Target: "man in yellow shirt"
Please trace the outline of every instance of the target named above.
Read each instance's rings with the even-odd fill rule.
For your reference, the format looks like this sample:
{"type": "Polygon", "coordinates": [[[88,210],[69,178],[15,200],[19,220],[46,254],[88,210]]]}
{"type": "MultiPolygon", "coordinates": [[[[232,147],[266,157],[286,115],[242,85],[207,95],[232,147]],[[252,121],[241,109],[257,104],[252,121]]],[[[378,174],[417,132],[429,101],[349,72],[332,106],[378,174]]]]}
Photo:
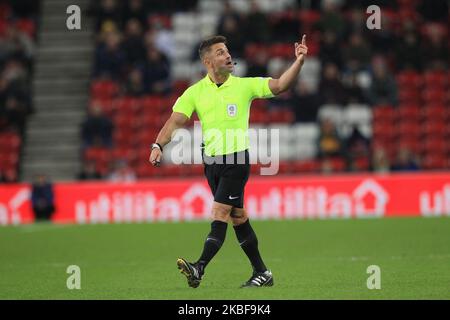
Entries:
{"type": "Polygon", "coordinates": [[[170,142],[173,132],[186,124],[195,110],[201,123],[204,147],[203,151],[204,171],[214,197],[212,211],[213,221],[200,258],[193,264],[180,257],[177,261],[178,267],[187,278],[189,286],[194,288],[198,287],[207,265],[219,250],[225,239],[228,220],[231,219],[236,235],[241,247],[250,260],[253,270],[251,278],[240,287],[261,287],[273,285],[273,275],[266,267],[259,253],[257,237],[249,222],[248,215],[243,206],[244,189],[250,174],[250,168],[248,148],[248,126],[251,101],[256,98],[270,98],[283,92],[293,85],[300,71],[307,53],[306,36],[303,35],[301,43],[295,43],[294,50],[296,60],[278,79],[266,78],[242,78],[231,75],[234,65],[226,44],[226,38],[222,36],[214,36],[205,40],[200,44],[199,51],[200,58],[207,70],[207,74],[204,78],[188,88],[178,99],[173,107],[173,112],[157,136],[156,142],[152,144],[149,162],[155,166],[159,166],[163,152],[163,147],[170,142]]]}

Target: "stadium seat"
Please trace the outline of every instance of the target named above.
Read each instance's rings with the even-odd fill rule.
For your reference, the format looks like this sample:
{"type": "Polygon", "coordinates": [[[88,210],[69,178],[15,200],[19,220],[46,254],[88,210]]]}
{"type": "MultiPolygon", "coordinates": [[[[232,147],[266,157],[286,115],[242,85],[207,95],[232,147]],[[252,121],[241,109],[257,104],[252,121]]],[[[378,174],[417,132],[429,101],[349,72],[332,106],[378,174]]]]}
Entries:
{"type": "Polygon", "coordinates": [[[448,142],[445,138],[441,137],[442,138],[435,138],[425,139],[425,140],[421,145],[421,153],[424,154],[446,154],[449,148],[448,146],[448,142]]]}
{"type": "Polygon", "coordinates": [[[429,72],[425,72],[424,77],[425,87],[428,89],[436,88],[437,89],[443,89],[446,87],[447,83],[447,76],[446,72],[440,71],[427,71],[429,72]]]}
{"type": "Polygon", "coordinates": [[[395,113],[396,115],[395,109],[391,106],[383,106],[379,105],[381,106],[374,106],[373,109],[373,120],[375,123],[380,121],[385,122],[391,121],[392,122],[395,118],[395,113]]]}
{"type": "Polygon", "coordinates": [[[397,123],[394,128],[395,128],[395,135],[398,137],[404,136],[413,137],[419,137],[420,133],[420,124],[418,121],[410,120],[404,120],[402,121],[397,123]]]}
{"type": "Polygon", "coordinates": [[[420,74],[414,71],[403,71],[398,74],[397,78],[397,82],[400,89],[407,89],[416,90],[420,88],[423,82],[422,78],[420,74]]]}
{"type": "Polygon", "coordinates": [[[421,126],[421,134],[422,134],[430,138],[440,138],[445,136],[447,132],[447,122],[442,118],[429,118],[428,120],[424,122],[421,126]]]}
{"type": "Polygon", "coordinates": [[[422,166],[423,168],[428,170],[439,169],[444,169],[448,167],[448,158],[443,155],[439,155],[430,154],[426,155],[422,158],[422,166]]]}
{"type": "Polygon", "coordinates": [[[398,122],[409,121],[419,121],[421,114],[421,110],[419,106],[418,105],[414,105],[404,104],[405,105],[400,105],[398,109],[396,111],[396,117],[398,122]]]}
{"type": "Polygon", "coordinates": [[[353,165],[355,170],[356,169],[358,171],[369,171],[370,169],[370,159],[367,157],[358,157],[358,158],[354,160],[353,165]]]}
{"type": "Polygon", "coordinates": [[[423,94],[423,100],[424,100],[426,104],[444,104],[447,102],[448,96],[448,92],[446,89],[438,88],[435,88],[431,89],[426,89],[423,94]]]}
{"type": "Polygon", "coordinates": [[[315,160],[306,160],[302,161],[295,161],[292,163],[293,169],[294,172],[299,173],[315,173],[319,172],[320,168],[321,167],[319,162],[315,160]]]}
{"type": "Polygon", "coordinates": [[[15,23],[16,27],[22,32],[26,33],[31,39],[35,38],[36,34],[36,27],[35,23],[32,19],[26,18],[20,18],[22,19],[18,19],[15,23]]]}
{"type": "Polygon", "coordinates": [[[91,97],[94,99],[108,99],[112,98],[117,95],[119,91],[119,87],[118,86],[115,82],[108,80],[96,80],[98,81],[93,81],[91,84],[91,97]]]}
{"type": "Polygon", "coordinates": [[[423,120],[428,121],[426,120],[444,119],[448,118],[449,114],[450,114],[447,107],[443,104],[433,104],[429,105],[426,105],[423,109],[423,114],[422,112],[423,120]]]}
{"type": "Polygon", "coordinates": [[[421,103],[421,98],[419,90],[406,88],[402,88],[400,89],[399,90],[399,95],[398,93],[399,99],[401,104],[410,104],[417,105],[421,103]]]}

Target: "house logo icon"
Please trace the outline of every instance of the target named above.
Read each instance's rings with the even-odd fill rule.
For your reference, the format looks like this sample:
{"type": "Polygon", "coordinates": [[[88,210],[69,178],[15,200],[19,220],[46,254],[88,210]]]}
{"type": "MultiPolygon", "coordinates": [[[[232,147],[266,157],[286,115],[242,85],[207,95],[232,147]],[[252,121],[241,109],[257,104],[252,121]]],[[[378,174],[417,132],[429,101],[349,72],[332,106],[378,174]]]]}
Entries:
{"type": "Polygon", "coordinates": [[[389,195],[382,186],[372,179],[365,179],[353,192],[354,206],[354,210],[357,217],[361,218],[372,217],[382,217],[386,211],[386,206],[389,200],[389,195]]]}

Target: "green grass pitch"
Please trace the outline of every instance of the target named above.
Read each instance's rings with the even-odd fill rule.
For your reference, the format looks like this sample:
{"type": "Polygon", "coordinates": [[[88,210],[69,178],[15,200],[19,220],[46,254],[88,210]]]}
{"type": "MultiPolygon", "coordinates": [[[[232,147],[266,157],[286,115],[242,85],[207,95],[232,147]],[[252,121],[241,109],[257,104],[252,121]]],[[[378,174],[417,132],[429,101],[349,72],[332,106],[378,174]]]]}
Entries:
{"type": "Polygon", "coordinates": [[[209,222],[88,225],[59,225],[41,224],[0,228],[0,299],[240,299],[450,299],[450,218],[386,218],[382,219],[261,221],[252,222],[259,238],[260,249],[266,263],[274,274],[275,285],[271,288],[239,289],[239,285],[249,278],[251,271],[247,258],[239,247],[231,225],[228,229],[225,244],[210,264],[199,289],[188,288],[186,278],[176,269],[176,258],[181,257],[191,260],[197,259],[203,246],[203,242],[209,230],[209,222]],[[369,290],[366,285],[368,265],[378,265],[381,269],[381,290],[369,290]],[[66,286],[68,265],[78,265],[81,270],[81,290],[69,290],[66,286]]]}

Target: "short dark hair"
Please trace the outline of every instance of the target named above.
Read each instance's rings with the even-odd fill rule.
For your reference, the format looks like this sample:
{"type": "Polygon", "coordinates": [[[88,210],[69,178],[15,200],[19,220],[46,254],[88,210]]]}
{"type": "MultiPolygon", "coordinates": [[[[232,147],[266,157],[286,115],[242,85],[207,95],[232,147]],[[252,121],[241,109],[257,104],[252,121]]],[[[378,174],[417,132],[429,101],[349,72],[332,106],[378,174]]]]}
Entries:
{"type": "Polygon", "coordinates": [[[215,44],[219,43],[223,43],[225,44],[228,42],[227,41],[226,37],[220,35],[216,35],[208,38],[204,40],[200,43],[198,51],[201,60],[204,56],[207,51],[209,51],[210,47],[215,44]]]}

